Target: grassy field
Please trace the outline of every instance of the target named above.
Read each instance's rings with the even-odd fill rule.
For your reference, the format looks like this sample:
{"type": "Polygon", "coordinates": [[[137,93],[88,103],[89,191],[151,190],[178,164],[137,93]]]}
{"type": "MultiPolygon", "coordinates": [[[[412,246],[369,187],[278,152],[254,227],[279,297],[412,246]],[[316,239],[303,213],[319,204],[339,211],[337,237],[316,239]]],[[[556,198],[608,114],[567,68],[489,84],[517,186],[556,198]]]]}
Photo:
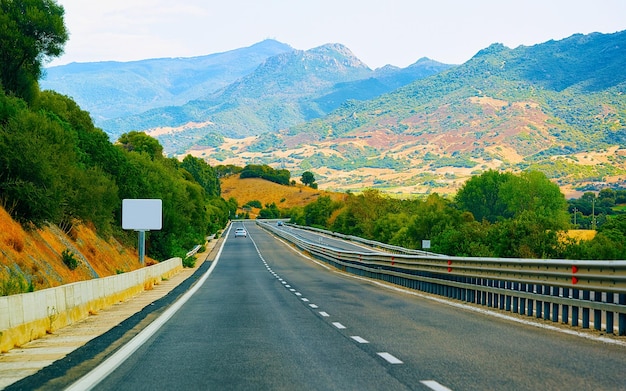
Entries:
{"type": "MultiPolygon", "coordinates": [[[[319,196],[329,196],[334,200],[339,200],[347,196],[343,193],[336,193],[313,189],[300,184],[293,186],[287,186],[281,185],[259,178],[250,178],[240,179],[238,174],[221,179],[222,198],[226,199],[235,198],[240,207],[251,201],[258,201],[264,206],[267,204],[275,203],[279,209],[288,209],[294,207],[303,207],[308,204],[315,201],[319,196]]],[[[260,208],[252,208],[250,211],[250,217],[255,218],[258,214],[260,208]]],[[[243,209],[239,208],[239,214],[246,213],[243,209]]]]}

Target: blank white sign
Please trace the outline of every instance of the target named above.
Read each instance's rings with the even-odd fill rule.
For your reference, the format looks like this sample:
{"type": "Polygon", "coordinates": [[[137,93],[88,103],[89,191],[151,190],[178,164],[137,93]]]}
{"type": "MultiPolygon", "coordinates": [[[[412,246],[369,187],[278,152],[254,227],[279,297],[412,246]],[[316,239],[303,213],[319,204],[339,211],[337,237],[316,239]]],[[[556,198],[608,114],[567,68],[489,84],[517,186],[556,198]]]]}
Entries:
{"type": "Polygon", "coordinates": [[[153,230],[161,230],[162,226],[162,199],[124,199],[122,205],[122,228],[126,230],[146,231],[153,230]]]}

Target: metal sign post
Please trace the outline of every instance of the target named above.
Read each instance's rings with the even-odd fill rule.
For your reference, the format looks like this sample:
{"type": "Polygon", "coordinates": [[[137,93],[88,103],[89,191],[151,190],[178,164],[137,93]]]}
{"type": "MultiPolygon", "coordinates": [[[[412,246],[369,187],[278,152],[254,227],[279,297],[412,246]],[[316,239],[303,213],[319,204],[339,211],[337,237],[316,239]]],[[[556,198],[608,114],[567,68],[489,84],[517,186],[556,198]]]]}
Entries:
{"type": "Polygon", "coordinates": [[[140,264],[144,265],[145,251],[145,232],[147,231],[140,230],[142,231],[138,231],[138,248],[139,258],[140,264]]]}
{"type": "Polygon", "coordinates": [[[152,230],[160,230],[162,227],[162,200],[158,199],[124,199],[122,205],[122,228],[126,230],[133,230],[138,231],[139,235],[138,244],[139,260],[142,265],[144,264],[145,250],[145,232],[152,230]]]}

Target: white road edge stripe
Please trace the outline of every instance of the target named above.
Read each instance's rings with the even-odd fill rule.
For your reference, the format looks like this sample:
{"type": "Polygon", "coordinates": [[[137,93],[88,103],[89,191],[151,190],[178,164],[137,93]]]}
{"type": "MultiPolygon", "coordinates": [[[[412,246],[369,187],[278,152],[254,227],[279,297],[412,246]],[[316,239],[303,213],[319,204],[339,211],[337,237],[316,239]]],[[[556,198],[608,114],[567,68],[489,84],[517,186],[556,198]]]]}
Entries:
{"type": "Polygon", "coordinates": [[[320,311],[319,314],[324,317],[328,317],[331,316],[327,313],[323,311],[320,311]]]}
{"type": "Polygon", "coordinates": [[[385,352],[378,352],[380,353],[376,353],[388,362],[392,364],[403,364],[403,362],[394,356],[389,353],[385,352]]]}
{"type": "Polygon", "coordinates": [[[333,322],[332,324],[338,329],[346,329],[346,326],[343,325],[339,322],[333,322]]]}
{"type": "Polygon", "coordinates": [[[427,387],[435,391],[450,391],[452,390],[448,388],[433,380],[425,380],[419,382],[423,384],[427,387]]]}
{"type": "Polygon", "coordinates": [[[194,294],[200,289],[213,271],[219,260],[224,246],[226,242],[226,239],[222,244],[215,259],[207,271],[194,286],[160,316],[111,356],[87,374],[64,390],[67,391],[79,391],[90,390],[98,384],[124,362],[171,318],[189,299],[194,294]]]}

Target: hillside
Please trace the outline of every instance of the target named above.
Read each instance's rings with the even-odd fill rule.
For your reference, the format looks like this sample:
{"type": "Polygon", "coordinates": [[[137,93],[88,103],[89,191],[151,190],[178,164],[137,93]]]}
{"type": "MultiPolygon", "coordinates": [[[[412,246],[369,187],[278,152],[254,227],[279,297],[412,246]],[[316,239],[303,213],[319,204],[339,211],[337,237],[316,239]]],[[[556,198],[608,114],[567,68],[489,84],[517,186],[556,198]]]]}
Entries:
{"type": "MultiPolygon", "coordinates": [[[[336,193],[313,189],[299,184],[295,186],[286,186],[258,178],[248,178],[242,179],[237,175],[231,175],[220,180],[222,192],[222,197],[225,199],[235,198],[239,204],[238,214],[242,214],[246,212],[240,207],[251,201],[260,201],[262,205],[275,203],[279,209],[288,209],[294,207],[303,207],[310,203],[315,201],[319,196],[328,196],[335,200],[340,200],[344,198],[345,194],[336,193]]],[[[251,218],[256,218],[259,208],[252,208],[249,213],[251,218]]]]}
{"type": "Polygon", "coordinates": [[[589,189],[626,185],[626,32],[612,34],[575,35],[564,40],[513,49],[495,44],[481,51],[465,64],[414,82],[395,91],[367,101],[349,101],[325,117],[272,134],[235,141],[227,139],[220,145],[194,147],[191,152],[206,159],[210,164],[243,164],[250,162],[284,167],[296,175],[305,170],[314,171],[320,187],[341,191],[371,187],[398,194],[438,192],[453,192],[472,175],[491,169],[518,171],[531,169],[541,171],[560,185],[568,196],[589,189]]]}
{"type": "MultiPolygon", "coordinates": [[[[69,237],[53,224],[37,230],[24,230],[20,224],[14,221],[4,209],[0,208],[0,274],[0,294],[2,294],[18,281],[16,275],[25,276],[23,282],[37,290],[89,279],[108,276],[141,268],[136,250],[126,247],[113,239],[107,241],[97,235],[89,226],[77,225],[69,237]],[[75,270],[71,270],[62,262],[62,253],[66,250],[72,251],[79,265],[75,270]]],[[[146,263],[154,262],[151,258],[146,258],[146,263]]]]}

